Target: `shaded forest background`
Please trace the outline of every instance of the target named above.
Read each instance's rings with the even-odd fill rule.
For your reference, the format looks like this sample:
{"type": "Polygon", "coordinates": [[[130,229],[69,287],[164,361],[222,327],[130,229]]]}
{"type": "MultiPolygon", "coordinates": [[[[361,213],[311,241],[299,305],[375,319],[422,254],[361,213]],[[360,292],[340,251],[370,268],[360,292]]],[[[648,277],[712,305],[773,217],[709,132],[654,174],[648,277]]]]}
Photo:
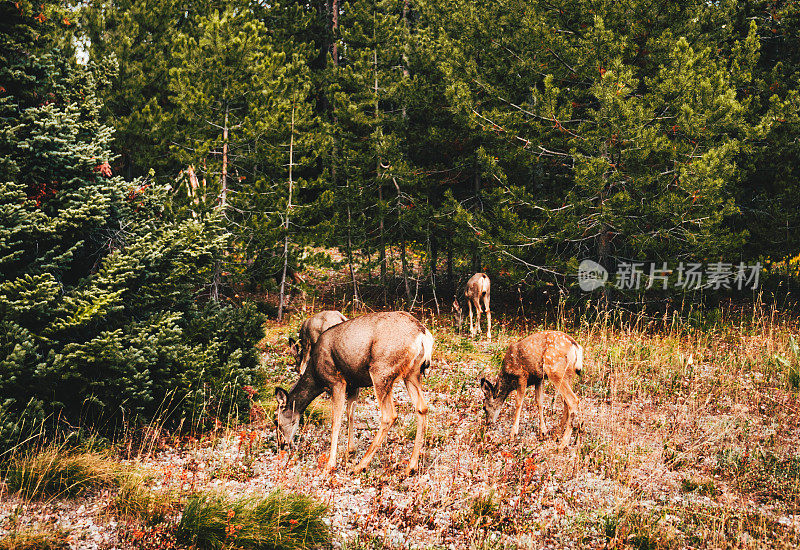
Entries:
{"type": "Polygon", "coordinates": [[[19,441],[38,422],[116,426],[168,410],[173,425],[212,423],[247,402],[242,387],[255,381],[262,314],[284,315],[238,298],[238,293],[263,288],[285,295],[292,274],[323,265],[348,269],[352,302],[359,302],[366,287],[375,306],[411,304],[416,279],[449,301],[464,276],[485,269],[500,286],[534,298],[550,287],[574,292],[578,262],[588,257],[611,269],[621,261],[764,263],[766,288],[784,297],[794,288],[800,248],[800,3],[793,1],[497,1],[427,0],[290,2],[159,0],[145,2],[93,0],[74,4],[2,1],[0,62],[0,441],[19,441]],[[342,253],[337,263],[323,252],[332,248],[342,253]]]}

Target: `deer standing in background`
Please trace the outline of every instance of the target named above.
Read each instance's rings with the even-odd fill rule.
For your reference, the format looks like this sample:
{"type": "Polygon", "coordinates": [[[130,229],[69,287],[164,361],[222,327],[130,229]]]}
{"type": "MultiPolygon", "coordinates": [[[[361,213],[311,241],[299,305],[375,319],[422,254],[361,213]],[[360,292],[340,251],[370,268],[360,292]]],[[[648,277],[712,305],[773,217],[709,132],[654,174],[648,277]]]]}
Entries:
{"type": "MultiPolygon", "coordinates": [[[[474,338],[476,333],[480,334],[481,330],[480,328],[481,306],[483,306],[487,319],[487,339],[491,342],[491,323],[490,300],[490,278],[484,273],[476,273],[468,280],[464,291],[469,311],[470,335],[474,338]],[[473,327],[473,307],[475,308],[477,316],[477,327],[473,327]]],[[[459,329],[463,321],[463,310],[458,302],[457,296],[453,303],[453,308],[455,323],[459,329]]]]}
{"type": "Polygon", "coordinates": [[[487,422],[492,423],[496,422],[502,405],[512,391],[516,391],[516,411],[512,431],[512,437],[518,434],[523,403],[528,384],[534,386],[536,404],[538,408],[539,428],[542,437],[546,436],[548,431],[545,425],[542,403],[544,377],[549,378],[563,398],[564,408],[559,429],[564,428],[564,433],[559,446],[560,451],[569,443],[573,428],[581,429],[579,400],[572,390],[572,381],[575,374],[581,374],[583,361],[583,349],[570,335],[557,331],[538,332],[510,345],[505,355],[502,368],[495,385],[484,378],[479,379],[484,395],[484,406],[487,422]]]}
{"type": "Polygon", "coordinates": [[[331,327],[340,323],[349,320],[340,311],[327,310],[318,313],[306,319],[302,324],[299,333],[299,341],[292,338],[289,339],[290,350],[296,359],[296,369],[301,375],[305,370],[311,354],[311,350],[321,334],[331,327]]]}
{"type": "Polygon", "coordinates": [[[347,453],[352,452],[353,414],[359,390],[364,387],[374,386],[381,415],[381,424],[371,445],[353,471],[358,474],[367,467],[397,417],[392,396],[392,387],[398,378],[403,380],[417,415],[417,428],[414,449],[406,469],[407,475],[416,470],[427,424],[428,407],[422,393],[421,376],[430,364],[434,337],[421,323],[407,312],[384,312],[367,314],[335,325],[323,333],[313,347],[307,368],[290,392],[276,387],[277,411],[277,438],[281,448],[292,442],[302,414],[310,403],[325,390],[331,394],[333,420],[332,424],[331,447],[326,469],[332,471],[336,464],[338,440],[344,411],[346,406],[348,419],[347,453]]]}

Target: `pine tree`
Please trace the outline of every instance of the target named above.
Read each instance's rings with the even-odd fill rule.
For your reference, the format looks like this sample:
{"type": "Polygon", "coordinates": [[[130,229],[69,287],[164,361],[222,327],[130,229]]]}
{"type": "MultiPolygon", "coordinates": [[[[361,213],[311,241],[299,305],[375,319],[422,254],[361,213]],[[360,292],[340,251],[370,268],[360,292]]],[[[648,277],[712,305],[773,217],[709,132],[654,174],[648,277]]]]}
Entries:
{"type": "Polygon", "coordinates": [[[52,17],[58,10],[33,11],[24,4],[4,21],[2,53],[7,79],[0,106],[2,117],[0,183],[0,310],[0,439],[5,443],[31,429],[33,422],[49,419],[111,431],[121,422],[143,422],[161,410],[167,422],[203,421],[202,409],[212,404],[217,415],[246,400],[239,387],[250,382],[257,363],[253,345],[260,335],[260,316],[250,308],[200,308],[194,296],[227,243],[216,218],[201,220],[174,218],[168,188],[151,180],[126,181],[113,173],[110,147],[113,131],[100,121],[99,90],[110,84],[104,67],[78,65],[72,57],[54,46],[52,17]]]}

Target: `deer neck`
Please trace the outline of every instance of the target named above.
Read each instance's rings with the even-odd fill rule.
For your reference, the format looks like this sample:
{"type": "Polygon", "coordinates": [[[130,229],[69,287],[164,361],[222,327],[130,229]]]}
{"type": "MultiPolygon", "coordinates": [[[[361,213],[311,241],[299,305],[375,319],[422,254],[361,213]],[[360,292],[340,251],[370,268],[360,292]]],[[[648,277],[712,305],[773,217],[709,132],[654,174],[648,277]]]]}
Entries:
{"type": "Polygon", "coordinates": [[[518,381],[516,377],[505,375],[507,374],[501,372],[495,385],[496,389],[495,399],[502,403],[506,400],[509,394],[513,391],[517,389],[518,381]]]}
{"type": "Polygon", "coordinates": [[[287,407],[301,414],[305,411],[309,404],[325,390],[318,384],[311,373],[311,369],[307,367],[305,371],[289,393],[287,407]]]}

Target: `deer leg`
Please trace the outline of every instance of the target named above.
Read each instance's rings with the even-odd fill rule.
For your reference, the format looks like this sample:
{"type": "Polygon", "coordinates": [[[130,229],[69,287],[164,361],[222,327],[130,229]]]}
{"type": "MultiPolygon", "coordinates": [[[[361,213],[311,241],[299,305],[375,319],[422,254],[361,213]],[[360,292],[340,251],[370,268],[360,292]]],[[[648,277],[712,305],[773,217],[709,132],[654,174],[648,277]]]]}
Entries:
{"type": "Polygon", "coordinates": [[[373,441],[362,459],[354,468],[353,472],[357,474],[363,471],[369,464],[373,456],[377,450],[382,444],[389,429],[395,421],[397,417],[392,397],[391,390],[394,380],[388,382],[382,381],[376,382],[373,378],[373,384],[375,388],[377,400],[380,408],[381,416],[381,424],[373,441]]]}
{"type": "Polygon", "coordinates": [[[512,436],[517,436],[519,429],[524,399],[527,387],[527,378],[520,378],[516,392],[516,409],[514,422],[512,428],[512,436]]]}
{"type": "Polygon", "coordinates": [[[405,380],[406,387],[417,414],[417,427],[414,448],[406,470],[406,475],[409,475],[417,470],[418,466],[419,457],[427,428],[427,419],[428,407],[421,390],[421,386],[418,375],[405,380]]]}
{"type": "Polygon", "coordinates": [[[476,328],[475,330],[478,337],[480,338],[481,329],[480,327],[481,309],[480,298],[474,300],[474,306],[476,310],[476,328]]]}
{"type": "Polygon", "coordinates": [[[539,432],[542,439],[546,437],[548,432],[543,413],[543,396],[544,380],[542,379],[534,386],[536,406],[538,410],[539,432]]]}
{"type": "Polygon", "coordinates": [[[573,425],[577,420],[577,416],[580,412],[580,407],[578,399],[571,387],[571,380],[567,377],[560,380],[559,386],[559,390],[564,400],[564,412],[562,416],[562,423],[565,424],[564,431],[561,441],[558,446],[559,450],[563,450],[569,443],[572,432],[573,425]]]}
{"type": "Polygon", "coordinates": [[[344,382],[343,382],[332,387],[331,396],[333,421],[332,424],[331,445],[330,452],[326,469],[331,472],[335,469],[339,435],[345,406],[346,392],[346,387],[344,382]]]}
{"type": "Polygon", "coordinates": [[[354,451],[353,440],[354,418],[354,412],[357,402],[359,390],[357,387],[355,390],[349,390],[347,393],[347,408],[346,406],[347,414],[348,430],[347,439],[348,437],[347,446],[347,453],[348,455],[354,451]]]}
{"type": "Polygon", "coordinates": [[[467,302],[469,313],[470,330],[470,334],[471,338],[474,338],[475,334],[473,322],[473,306],[471,298],[470,297],[467,301],[467,302]]]}
{"type": "Polygon", "coordinates": [[[485,309],[487,320],[487,339],[491,342],[492,335],[491,334],[491,323],[490,300],[488,294],[483,297],[483,304],[485,309]]]}

